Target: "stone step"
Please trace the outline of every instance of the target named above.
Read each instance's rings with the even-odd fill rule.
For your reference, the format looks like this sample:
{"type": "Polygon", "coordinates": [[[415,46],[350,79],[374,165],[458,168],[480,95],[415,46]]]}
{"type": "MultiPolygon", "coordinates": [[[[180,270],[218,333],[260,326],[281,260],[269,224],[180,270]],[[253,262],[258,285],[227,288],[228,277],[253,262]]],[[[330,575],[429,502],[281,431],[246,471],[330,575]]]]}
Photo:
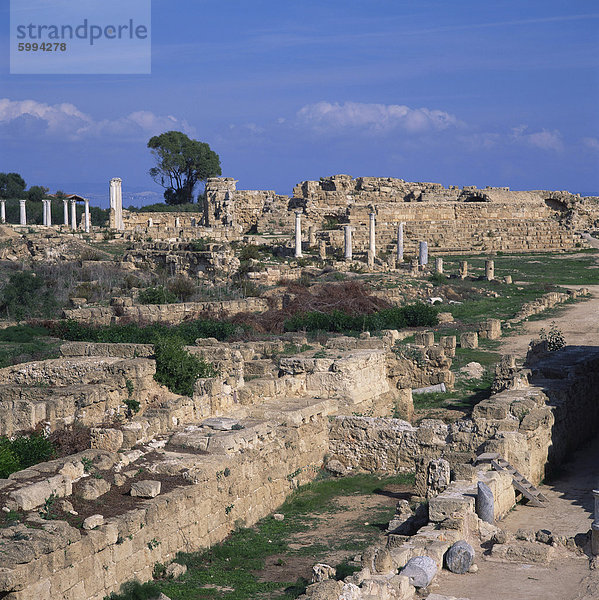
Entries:
{"type": "Polygon", "coordinates": [[[543,502],[548,502],[547,498],[529,481],[521,474],[507,461],[498,455],[497,458],[491,459],[490,462],[495,470],[508,472],[512,477],[512,483],[515,489],[528,499],[529,503],[533,506],[540,507],[544,506],[543,502]]]}

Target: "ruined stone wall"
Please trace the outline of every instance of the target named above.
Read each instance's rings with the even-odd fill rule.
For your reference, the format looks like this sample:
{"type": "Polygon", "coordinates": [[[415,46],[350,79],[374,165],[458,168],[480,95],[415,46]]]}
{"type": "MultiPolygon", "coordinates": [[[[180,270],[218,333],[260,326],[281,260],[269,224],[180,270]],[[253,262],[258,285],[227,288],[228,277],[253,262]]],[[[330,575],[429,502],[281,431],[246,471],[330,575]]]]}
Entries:
{"type": "Polygon", "coordinates": [[[155,271],[161,269],[170,275],[183,275],[191,277],[209,277],[213,280],[230,279],[240,266],[240,261],[228,245],[203,241],[199,247],[193,243],[166,241],[154,241],[156,242],[135,244],[133,248],[126,251],[123,260],[126,266],[130,265],[137,268],[155,271]]]}
{"type": "Polygon", "coordinates": [[[236,239],[248,232],[281,234],[292,236],[295,209],[302,209],[304,213],[303,228],[305,239],[310,226],[334,247],[340,248],[343,244],[341,225],[350,224],[355,228],[354,247],[356,252],[365,251],[368,237],[369,212],[374,209],[377,214],[377,244],[379,251],[390,251],[395,247],[396,229],[400,221],[405,223],[404,240],[406,254],[415,253],[419,240],[427,240],[432,251],[439,253],[462,251],[494,251],[513,252],[570,249],[587,244],[574,232],[599,227],[599,197],[584,198],[563,191],[514,191],[501,187],[488,187],[481,189],[471,186],[446,188],[436,183],[407,182],[401,179],[365,177],[354,179],[347,175],[337,175],[316,181],[303,181],[295,187],[291,198],[268,191],[236,190],[236,180],[229,178],[209,179],[206,186],[205,227],[198,229],[199,221],[188,213],[124,213],[125,229],[150,234],[147,220],[152,219],[152,229],[163,237],[194,237],[209,236],[219,239],[236,239]],[[181,230],[176,232],[173,224],[176,217],[180,218],[181,230]]]}
{"type": "Polygon", "coordinates": [[[133,397],[143,408],[147,402],[149,393],[154,389],[153,376],[155,372],[155,361],[139,358],[124,359],[107,357],[103,359],[74,357],[21,364],[0,369],[0,412],[2,416],[0,423],[0,435],[12,435],[16,432],[30,430],[42,423],[51,431],[75,424],[93,426],[106,420],[113,420],[124,411],[124,402],[128,397],[126,382],[130,381],[133,386],[133,397]]]}
{"type": "Polygon", "coordinates": [[[242,312],[250,312],[261,313],[269,309],[267,299],[251,297],[245,299],[221,301],[193,302],[155,305],[133,305],[131,298],[122,298],[123,303],[118,303],[108,307],[102,306],[93,306],[63,310],[64,318],[71,319],[87,325],[100,326],[109,325],[113,323],[126,322],[178,324],[184,321],[200,318],[202,314],[208,313],[233,315],[242,312]]]}
{"type": "Polygon", "coordinates": [[[233,433],[243,441],[243,453],[234,445],[232,450],[200,455],[186,465],[186,477],[191,484],[181,487],[150,500],[140,499],[137,508],[105,520],[103,524],[90,531],[76,529],[63,521],[40,522],[41,529],[14,541],[17,529],[10,527],[1,530],[0,541],[3,557],[0,573],[0,595],[7,600],[53,600],[60,598],[71,600],[101,600],[124,582],[135,578],[141,581],[150,580],[155,563],[169,563],[179,551],[189,552],[208,547],[221,541],[231,532],[239,520],[248,527],[277,508],[295,487],[312,479],[317,473],[327,448],[328,427],[326,418],[312,413],[298,425],[286,427],[264,424],[233,433]],[[228,476],[221,476],[226,468],[228,476]]]}
{"type": "Polygon", "coordinates": [[[471,418],[448,424],[434,420],[425,420],[417,428],[401,420],[339,416],[331,423],[330,450],[332,456],[347,467],[376,472],[380,471],[397,472],[419,470],[431,460],[441,456],[447,459],[454,468],[462,463],[472,461],[480,452],[498,452],[532,482],[537,483],[545,477],[546,469],[563,463],[569,453],[599,431],[599,349],[572,347],[553,353],[539,361],[534,367],[529,387],[505,390],[476,405],[471,418]]]}

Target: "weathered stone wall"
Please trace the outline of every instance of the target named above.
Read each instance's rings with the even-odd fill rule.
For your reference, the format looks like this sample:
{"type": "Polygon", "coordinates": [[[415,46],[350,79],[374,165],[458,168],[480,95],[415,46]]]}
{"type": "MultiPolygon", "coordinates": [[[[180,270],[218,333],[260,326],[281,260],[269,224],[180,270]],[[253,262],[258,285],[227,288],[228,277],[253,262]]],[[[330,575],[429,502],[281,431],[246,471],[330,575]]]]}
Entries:
{"type": "Polygon", "coordinates": [[[135,578],[142,581],[150,579],[155,563],[168,563],[181,551],[193,551],[208,547],[224,539],[239,520],[249,526],[275,509],[298,484],[307,482],[314,477],[327,449],[328,425],[326,417],[314,413],[304,417],[298,425],[285,427],[263,423],[233,434],[243,440],[243,453],[236,444],[228,452],[223,445],[219,451],[205,455],[186,455],[186,478],[192,483],[149,500],[140,500],[137,508],[105,520],[103,524],[91,531],[75,529],[63,521],[39,521],[39,528],[26,535],[18,533],[25,526],[7,527],[0,532],[0,547],[3,557],[0,573],[0,594],[8,600],[55,600],[59,598],[71,600],[101,600],[112,591],[117,591],[123,582],[135,578]],[[14,535],[21,535],[21,541],[14,541],[14,535]],[[221,476],[226,468],[229,476],[221,476]]]}
{"type": "MultiPolygon", "coordinates": [[[[561,464],[570,452],[594,435],[599,428],[599,350],[595,348],[581,348],[573,347],[552,353],[534,365],[529,387],[505,390],[476,405],[471,418],[448,424],[434,420],[425,420],[417,428],[404,421],[393,419],[337,416],[331,426],[330,441],[330,455],[347,467],[367,470],[397,472],[418,470],[421,474],[429,461],[442,456],[455,468],[462,463],[471,461],[481,452],[498,452],[532,482],[537,483],[545,477],[546,469],[561,464]]],[[[424,487],[423,482],[417,481],[417,486],[424,487]]]]}
{"type": "Polygon", "coordinates": [[[309,226],[333,247],[343,247],[342,224],[351,224],[354,228],[354,251],[365,252],[368,241],[369,214],[373,209],[377,214],[377,246],[380,251],[392,251],[395,246],[397,224],[404,222],[404,242],[406,254],[415,254],[419,240],[428,240],[430,249],[436,253],[497,251],[512,252],[570,249],[587,244],[575,231],[599,227],[599,198],[591,197],[585,198],[561,191],[512,191],[507,188],[445,187],[435,183],[406,182],[402,179],[365,177],[354,179],[346,175],[338,175],[315,181],[303,181],[294,188],[293,197],[277,195],[272,191],[244,191],[236,189],[236,180],[229,178],[215,178],[207,181],[204,227],[199,227],[198,213],[192,217],[190,213],[124,213],[125,230],[148,236],[189,239],[203,237],[226,240],[240,239],[243,234],[250,232],[292,235],[294,212],[298,208],[304,211],[303,234],[306,240],[309,226]],[[175,229],[174,224],[176,217],[182,227],[175,229]]]}
{"type": "Polygon", "coordinates": [[[106,420],[113,420],[124,411],[124,402],[128,397],[126,382],[130,381],[133,386],[133,398],[138,401],[143,409],[147,403],[150,392],[155,391],[153,376],[155,372],[155,362],[141,358],[124,359],[109,357],[99,360],[95,358],[78,358],[74,357],[21,364],[0,369],[0,412],[2,416],[0,423],[0,435],[12,435],[17,432],[33,429],[42,422],[49,430],[61,429],[74,424],[93,426],[106,420]]]}
{"type": "Polygon", "coordinates": [[[260,313],[269,309],[268,300],[261,298],[250,297],[243,299],[235,300],[177,303],[156,305],[134,305],[131,298],[120,298],[109,307],[103,306],[93,306],[63,310],[64,318],[71,319],[87,325],[102,326],[121,322],[154,323],[177,324],[187,320],[197,319],[206,313],[233,315],[242,312],[249,312],[260,313]]]}
{"type": "Polygon", "coordinates": [[[220,243],[204,242],[191,243],[167,241],[157,241],[149,243],[136,243],[133,248],[126,252],[124,258],[124,265],[147,270],[154,270],[161,269],[170,275],[183,275],[194,278],[202,278],[207,277],[216,281],[230,278],[239,269],[240,261],[228,245],[220,243]]]}

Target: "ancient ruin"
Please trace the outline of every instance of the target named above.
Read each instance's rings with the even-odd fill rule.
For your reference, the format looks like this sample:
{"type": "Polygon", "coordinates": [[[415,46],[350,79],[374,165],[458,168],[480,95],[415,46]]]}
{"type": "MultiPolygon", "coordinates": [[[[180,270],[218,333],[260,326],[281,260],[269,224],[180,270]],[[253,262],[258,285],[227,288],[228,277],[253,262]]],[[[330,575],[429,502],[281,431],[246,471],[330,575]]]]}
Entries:
{"type": "MultiPolygon", "coordinates": [[[[364,472],[382,476],[414,474],[409,500],[400,498],[383,540],[348,558],[354,571],[342,578],[330,564],[314,564],[313,577],[295,597],[321,599],[450,600],[461,582],[474,581],[486,565],[555,565],[567,559],[595,569],[599,552],[599,484],[584,490],[581,506],[596,502],[585,529],[513,531],[505,524],[521,509],[543,513],[558,497],[547,481],[599,432],[599,344],[566,343],[558,329],[542,330],[524,353],[503,352],[502,342],[548,311],[596,302],[596,239],[591,235],[599,230],[599,198],[547,191],[518,192],[503,188],[450,187],[395,179],[340,175],[297,184],[291,198],[266,191],[241,191],[232,177],[208,179],[204,205],[195,212],[145,212],[122,209],[122,179],[111,178],[109,224],[105,229],[91,222],[89,201],[78,224],[75,198],[64,199],[64,224],[52,223],[51,199],[43,200],[43,226],[27,225],[26,201],[21,201],[19,224],[8,225],[3,201],[0,258],[9,265],[76,265],[68,276],[80,278],[59,318],[6,319],[6,332],[37,326],[56,344],[56,357],[15,361],[0,369],[0,439],[9,441],[31,434],[50,440],[79,434],[78,447],[12,471],[0,481],[0,597],[10,600],[101,600],[131,581],[148,582],[165,568],[174,579],[185,574],[178,555],[213,547],[238,528],[249,528],[275,512],[300,487],[325,473],[337,479],[364,472]],[[534,268],[547,256],[554,268],[587,259],[578,285],[553,286],[534,268]],[[197,370],[185,394],[177,386],[187,377],[180,366],[190,359],[197,370]],[[161,374],[170,351],[178,359],[169,379],[161,374]],[[176,331],[175,351],[159,344],[176,331]]],[[[285,521],[285,513],[274,513],[273,521],[285,521]]]]}

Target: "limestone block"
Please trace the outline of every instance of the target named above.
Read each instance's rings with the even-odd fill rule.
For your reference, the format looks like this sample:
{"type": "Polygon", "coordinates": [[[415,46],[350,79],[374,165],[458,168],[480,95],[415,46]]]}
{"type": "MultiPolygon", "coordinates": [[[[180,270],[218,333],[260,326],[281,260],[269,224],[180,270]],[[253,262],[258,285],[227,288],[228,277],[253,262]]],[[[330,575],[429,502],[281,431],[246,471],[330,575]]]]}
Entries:
{"type": "Polygon", "coordinates": [[[327,564],[321,563],[316,563],[312,568],[312,577],[311,579],[312,583],[315,583],[330,579],[334,579],[336,575],[336,569],[327,564]]]}
{"type": "Polygon", "coordinates": [[[82,462],[78,460],[70,460],[72,461],[67,461],[59,471],[59,474],[63,475],[67,478],[73,480],[80,478],[84,473],[84,466],[82,462]]]}
{"type": "Polygon", "coordinates": [[[72,491],[72,485],[71,480],[63,475],[57,475],[46,480],[24,486],[10,493],[9,497],[16,502],[18,508],[27,511],[31,510],[43,505],[46,499],[53,494],[59,498],[71,495],[72,491]]]}
{"type": "Polygon", "coordinates": [[[493,339],[497,339],[501,337],[501,321],[498,319],[488,319],[480,324],[478,328],[478,333],[480,338],[493,339]]]}
{"type": "Polygon", "coordinates": [[[414,334],[415,344],[427,347],[434,345],[434,332],[417,332],[414,334]]]}
{"type": "Polygon", "coordinates": [[[460,335],[460,347],[464,348],[473,349],[478,348],[478,334],[475,332],[465,332],[460,335]]]}
{"type": "Polygon", "coordinates": [[[447,323],[454,322],[454,318],[451,312],[441,312],[437,314],[439,322],[440,323],[447,323]]]}
{"type": "Polygon", "coordinates": [[[451,471],[449,462],[444,459],[441,458],[430,461],[427,467],[427,482],[426,497],[431,498],[436,496],[447,488],[450,482],[450,475],[451,471]]]}
{"type": "Polygon", "coordinates": [[[112,452],[118,452],[123,444],[123,431],[118,429],[106,428],[91,428],[90,432],[91,436],[91,448],[96,448],[112,452]]]}
{"type": "Polygon", "coordinates": [[[92,476],[83,483],[80,489],[81,497],[85,500],[94,500],[106,493],[110,490],[111,486],[109,482],[102,478],[96,478],[92,476]]]}
{"type": "Polygon", "coordinates": [[[88,517],[84,520],[82,527],[87,530],[91,530],[102,525],[104,521],[104,516],[100,514],[95,514],[88,517]]]}
{"type": "Polygon", "coordinates": [[[175,579],[181,576],[187,572],[187,566],[179,563],[174,562],[166,567],[165,573],[167,577],[175,579]]]}
{"type": "Polygon", "coordinates": [[[509,562],[547,564],[553,559],[556,550],[551,546],[535,542],[519,541],[515,542],[492,546],[491,556],[494,558],[504,560],[509,562]]]}
{"type": "Polygon", "coordinates": [[[467,514],[469,512],[474,512],[474,507],[475,503],[473,497],[464,495],[458,491],[454,491],[450,489],[429,501],[429,520],[432,522],[440,522],[446,519],[467,514]]]}
{"type": "Polygon", "coordinates": [[[143,480],[131,484],[131,496],[139,497],[144,498],[153,498],[157,496],[160,492],[161,488],[161,481],[143,480]]]}

